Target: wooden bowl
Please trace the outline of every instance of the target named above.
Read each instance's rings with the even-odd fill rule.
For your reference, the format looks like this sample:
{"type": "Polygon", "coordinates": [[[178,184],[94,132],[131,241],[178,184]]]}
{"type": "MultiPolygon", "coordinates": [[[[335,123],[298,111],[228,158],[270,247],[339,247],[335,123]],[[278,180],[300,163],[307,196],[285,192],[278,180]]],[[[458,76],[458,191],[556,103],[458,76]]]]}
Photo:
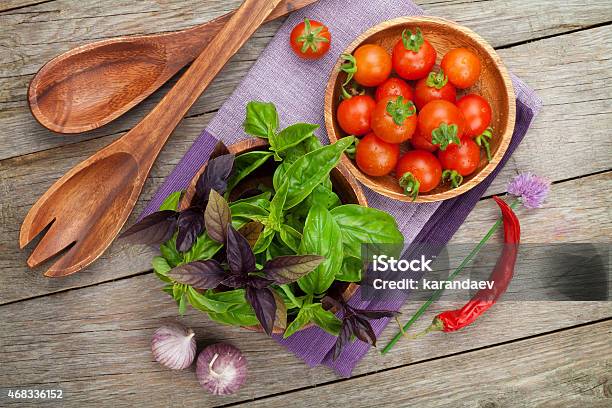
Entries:
{"type": "MultiPolygon", "coordinates": [[[[358,204],[363,206],[367,206],[367,200],[359,183],[343,165],[339,164],[330,174],[331,179],[334,190],[343,204],[358,204]]],[[[272,186],[273,164],[270,160],[266,165],[263,166],[250,177],[238,184],[232,192],[232,196],[238,195],[238,196],[256,186],[262,184],[272,186]]],[[[262,149],[267,147],[268,143],[264,139],[250,138],[234,144],[227,147],[220,142],[211,155],[211,158],[230,153],[237,155],[248,152],[262,149]]],[[[183,209],[187,208],[195,192],[195,187],[197,180],[206,167],[205,163],[191,181],[179,204],[179,209],[183,209]]],[[[343,298],[348,301],[357,290],[358,285],[354,283],[350,283],[342,293],[343,298]]],[[[259,325],[254,326],[244,327],[245,329],[258,332],[263,332],[263,328],[259,325]]],[[[284,332],[284,328],[274,326],[273,334],[281,334],[284,332]]],[[[311,323],[304,328],[312,326],[311,323]]]]}
{"type": "MultiPolygon", "coordinates": [[[[445,54],[452,48],[463,47],[470,49],[478,55],[482,64],[482,70],[478,82],[473,86],[465,90],[458,90],[458,96],[469,93],[476,93],[487,99],[493,111],[492,124],[494,135],[491,141],[492,160],[488,163],[483,151],[477,170],[472,174],[464,178],[463,184],[453,190],[448,183],[442,184],[430,192],[420,194],[414,202],[429,202],[445,200],[455,197],[469,190],[486,178],[500,162],[510,142],[514,128],[516,111],[514,90],[508,73],[500,58],[490,45],[474,32],[466,28],[444,19],[429,17],[400,17],[382,23],[371,28],[359,36],[345,49],[344,53],[351,54],[362,44],[377,44],[391,52],[395,43],[399,40],[404,29],[414,30],[420,28],[424,36],[437,51],[437,66],[445,54]]],[[[346,73],[338,71],[343,59],[339,59],[334,68],[328,83],[325,99],[325,123],[331,144],[347,134],[340,129],[336,119],[336,112],[341,99],[341,86],[346,78],[346,73]]],[[[411,202],[413,200],[404,194],[394,174],[380,177],[368,176],[359,169],[354,162],[344,155],[341,161],[359,181],[380,194],[396,200],[411,202]]],[[[409,149],[407,142],[401,145],[402,154],[409,149]]]]}

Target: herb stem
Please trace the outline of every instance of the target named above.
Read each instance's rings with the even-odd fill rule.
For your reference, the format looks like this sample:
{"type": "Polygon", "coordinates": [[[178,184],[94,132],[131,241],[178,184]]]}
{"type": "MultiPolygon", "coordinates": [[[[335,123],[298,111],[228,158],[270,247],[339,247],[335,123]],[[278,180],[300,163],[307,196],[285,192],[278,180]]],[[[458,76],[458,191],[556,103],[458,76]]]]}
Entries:
{"type": "Polygon", "coordinates": [[[292,292],[290,288],[287,284],[281,284],[280,287],[291,301],[295,307],[299,308],[301,307],[301,303],[299,301],[292,292]]]}
{"type": "MultiPolygon", "coordinates": [[[[425,312],[430,306],[434,302],[439,298],[444,291],[444,289],[437,289],[431,296],[417,311],[403,327],[381,351],[383,355],[390,351],[391,349],[405,333],[425,312]]],[[[502,219],[500,216],[497,220],[481,240],[464,259],[461,263],[449,276],[445,282],[449,282],[455,279],[461,272],[480,251],[494,233],[498,230],[502,223],[502,219]]],[[[520,199],[516,199],[509,205],[513,210],[518,204],[520,199]]]]}

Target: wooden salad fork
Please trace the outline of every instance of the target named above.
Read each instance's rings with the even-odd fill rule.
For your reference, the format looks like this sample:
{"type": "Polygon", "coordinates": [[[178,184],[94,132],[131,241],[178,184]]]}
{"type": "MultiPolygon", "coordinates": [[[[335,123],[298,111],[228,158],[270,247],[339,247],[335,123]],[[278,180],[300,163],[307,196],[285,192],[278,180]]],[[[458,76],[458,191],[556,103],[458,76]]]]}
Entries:
{"type": "MultiPolygon", "coordinates": [[[[149,35],[112,38],[76,47],[52,59],[43,66],[31,81],[28,93],[29,106],[33,115],[44,127],[58,133],[78,133],[98,128],[119,117],[142,101],[198,56],[232,16],[234,11],[213,20],[185,30],[149,35]]],[[[282,0],[265,21],[278,18],[312,3],[317,0],[282,0]]]]}
{"type": "Polygon", "coordinates": [[[152,166],[161,149],[179,122],[225,64],[264,21],[281,0],[245,0],[241,6],[167,94],[144,119],[122,137],[76,166],[61,178],[35,203],[26,216],[20,231],[20,248],[24,247],[44,230],[48,229],[26,262],[33,268],[62,251],[55,263],[45,272],[45,276],[55,277],[68,275],[83,269],[99,257],[108,247],[122,228],[134,206],[152,166]]]}

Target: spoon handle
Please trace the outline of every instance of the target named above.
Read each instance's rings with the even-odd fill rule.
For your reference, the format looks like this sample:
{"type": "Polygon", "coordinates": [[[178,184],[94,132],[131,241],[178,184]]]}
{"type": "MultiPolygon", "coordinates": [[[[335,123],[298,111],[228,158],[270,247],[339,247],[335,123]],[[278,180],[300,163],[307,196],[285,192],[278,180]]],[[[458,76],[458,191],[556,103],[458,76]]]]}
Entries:
{"type": "Polygon", "coordinates": [[[180,121],[226,63],[258,28],[281,0],[246,0],[196,59],[185,73],[151,112],[137,125],[121,138],[122,147],[134,156],[140,166],[140,174],[146,176],[159,152],[180,121]]]}

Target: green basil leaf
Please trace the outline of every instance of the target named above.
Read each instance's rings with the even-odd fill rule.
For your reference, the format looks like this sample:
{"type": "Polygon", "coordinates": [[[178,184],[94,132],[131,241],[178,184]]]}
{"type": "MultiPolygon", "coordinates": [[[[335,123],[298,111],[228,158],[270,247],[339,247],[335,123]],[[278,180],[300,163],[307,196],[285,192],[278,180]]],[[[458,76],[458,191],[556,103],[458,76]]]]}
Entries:
{"type": "Polygon", "coordinates": [[[170,210],[177,211],[181,196],[182,195],[182,191],[176,191],[178,192],[174,192],[167,196],[159,208],[159,211],[168,210],[170,210]]]}
{"type": "Polygon", "coordinates": [[[247,104],[246,111],[246,118],[243,124],[245,132],[250,135],[264,138],[268,138],[276,133],[276,131],[279,125],[279,118],[274,104],[256,101],[252,101],[247,104]]]}
{"type": "Polygon", "coordinates": [[[172,268],[178,266],[183,261],[183,257],[180,252],[176,249],[176,233],[173,238],[168,241],[160,246],[160,251],[162,255],[168,262],[168,263],[172,268]]]}
{"type": "Polygon", "coordinates": [[[253,253],[258,254],[264,252],[269,246],[277,232],[267,226],[265,226],[264,230],[263,230],[253,248],[253,253]]]}
{"type": "Polygon", "coordinates": [[[278,191],[282,184],[285,180],[285,176],[287,171],[290,167],[292,163],[285,162],[281,162],[277,167],[274,173],[273,178],[273,186],[275,191],[278,191]]]}
{"type": "Polygon", "coordinates": [[[343,322],[330,311],[324,309],[321,303],[312,304],[310,308],[312,316],[311,320],[318,326],[322,329],[331,334],[335,336],[339,335],[342,323],[343,322]]]}
{"type": "Polygon", "coordinates": [[[183,293],[180,299],[179,304],[179,315],[183,316],[186,310],[186,295],[183,293]]]}
{"type": "Polygon", "coordinates": [[[271,149],[278,153],[294,147],[313,135],[315,130],[319,128],[320,125],[304,123],[296,123],[284,129],[276,135],[270,138],[269,142],[270,142],[271,149]]]}
{"type": "Polygon", "coordinates": [[[225,197],[228,198],[231,191],[237,184],[265,163],[274,153],[266,151],[254,151],[246,153],[240,155],[235,158],[233,172],[232,176],[228,180],[228,182],[225,197]]]}
{"type": "Polygon", "coordinates": [[[260,324],[251,306],[245,301],[245,303],[239,306],[222,313],[208,312],[210,319],[219,323],[236,326],[254,326],[260,324]]]}
{"type": "Polygon", "coordinates": [[[301,329],[307,324],[311,321],[312,315],[311,311],[309,307],[305,307],[300,309],[297,315],[293,321],[289,325],[286,329],[283,335],[283,338],[287,338],[295,333],[301,329]]]}
{"type": "Polygon", "coordinates": [[[227,291],[219,292],[211,292],[207,294],[207,298],[220,302],[227,303],[231,305],[241,305],[246,302],[245,297],[245,289],[235,289],[227,291]]]}
{"type": "Polygon", "coordinates": [[[193,261],[202,260],[206,260],[212,258],[221,248],[224,245],[211,239],[205,231],[204,234],[200,235],[197,239],[195,243],[190,249],[190,250],[184,253],[183,260],[184,263],[188,263],[193,261]]]}
{"type": "Polygon", "coordinates": [[[246,203],[258,206],[265,209],[269,210],[271,196],[273,192],[267,191],[258,195],[236,200],[230,203],[230,210],[234,204],[235,205],[242,203],[246,203]]]}
{"type": "Polygon", "coordinates": [[[296,254],[299,250],[299,246],[302,239],[302,234],[293,228],[288,225],[282,224],[280,231],[280,238],[285,245],[289,248],[296,254]]]}
{"type": "Polygon", "coordinates": [[[296,160],[310,152],[322,147],[320,140],[314,135],[305,139],[300,143],[295,146],[291,149],[289,149],[283,152],[284,162],[288,163],[292,163],[296,161],[296,160]]]}
{"type": "Polygon", "coordinates": [[[224,313],[228,311],[233,304],[217,300],[210,297],[213,291],[208,290],[203,293],[198,292],[193,288],[189,286],[186,293],[190,304],[195,308],[199,310],[207,312],[224,313]]]}
{"type": "Polygon", "coordinates": [[[339,272],[336,276],[336,280],[348,282],[360,282],[362,279],[362,271],[363,265],[361,259],[352,256],[348,256],[343,259],[342,266],[339,272]]]}
{"type": "Polygon", "coordinates": [[[288,183],[288,189],[286,198],[283,208],[288,209],[293,207],[301,202],[328,176],[330,172],[338,163],[343,152],[352,142],[355,137],[344,137],[332,145],[328,145],[313,151],[296,160],[287,171],[284,183],[288,183]]]}
{"type": "Polygon", "coordinates": [[[230,206],[231,214],[233,218],[244,218],[260,222],[269,218],[269,211],[265,208],[261,207],[257,205],[245,202],[239,203],[234,203],[230,206]]]}
{"type": "Polygon", "coordinates": [[[344,245],[344,254],[355,257],[361,258],[361,244],[367,244],[379,243],[390,244],[402,244],[404,237],[398,229],[396,221],[392,216],[385,212],[372,208],[365,207],[354,204],[347,204],[335,208],[331,210],[331,214],[342,232],[342,238],[344,245]]]}
{"type": "Polygon", "coordinates": [[[268,247],[266,251],[266,261],[280,256],[291,255],[296,253],[288,247],[281,241],[277,235],[272,241],[268,247]]]}
{"type": "Polygon", "coordinates": [[[152,259],[152,266],[154,270],[157,277],[161,280],[165,282],[172,282],[172,280],[166,276],[167,274],[172,268],[164,257],[157,256],[152,259]]]}
{"type": "Polygon", "coordinates": [[[322,294],[330,287],[334,280],[342,265],[343,257],[342,235],[340,228],[328,210],[322,206],[316,205],[311,208],[305,223],[300,249],[300,254],[308,254],[321,255],[327,259],[322,263],[313,271],[298,280],[298,284],[303,291],[308,294],[322,294]]]}

